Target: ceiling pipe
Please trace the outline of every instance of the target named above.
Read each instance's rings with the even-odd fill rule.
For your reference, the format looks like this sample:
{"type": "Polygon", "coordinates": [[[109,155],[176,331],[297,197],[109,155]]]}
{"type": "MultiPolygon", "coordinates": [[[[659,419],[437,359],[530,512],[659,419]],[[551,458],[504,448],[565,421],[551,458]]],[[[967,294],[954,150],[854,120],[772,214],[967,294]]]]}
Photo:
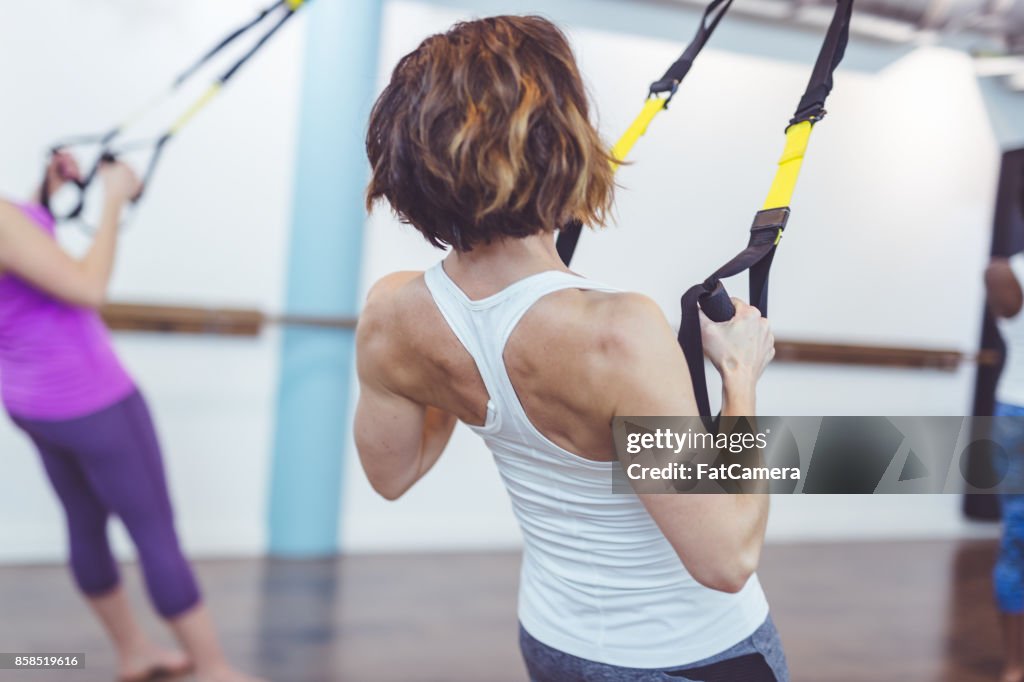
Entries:
{"type": "MultiPolygon", "coordinates": [[[[862,37],[890,42],[911,42],[921,32],[976,32],[999,39],[1007,47],[1024,44],[1024,0],[857,0],[851,32],[862,37]],[[896,30],[896,26],[902,26],[904,30],[896,30]]],[[[833,0],[737,0],[731,12],[762,20],[779,21],[817,27],[820,12],[833,6],[833,0]]],[[[673,0],[677,4],[700,8],[706,4],[705,0],[673,0]]]]}
{"type": "MultiPolygon", "coordinates": [[[[864,39],[900,44],[931,44],[943,38],[965,37],[973,43],[975,38],[983,47],[974,54],[977,59],[979,76],[998,75],[1009,88],[1024,91],[1024,0],[857,0],[850,34],[864,39]],[[980,56],[1003,58],[989,63],[980,56]]],[[[736,0],[731,13],[758,20],[814,28],[827,24],[830,9],[834,6],[834,0],[736,0]]],[[[674,4],[700,8],[706,4],[706,0],[669,0],[674,4]]]]}

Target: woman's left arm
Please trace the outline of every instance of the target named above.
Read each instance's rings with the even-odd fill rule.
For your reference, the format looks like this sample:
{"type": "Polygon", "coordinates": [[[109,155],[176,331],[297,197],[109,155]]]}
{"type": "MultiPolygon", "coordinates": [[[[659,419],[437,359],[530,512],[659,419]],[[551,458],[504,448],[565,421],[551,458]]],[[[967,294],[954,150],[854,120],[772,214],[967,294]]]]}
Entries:
{"type": "Polygon", "coordinates": [[[378,289],[372,292],[361,315],[356,336],[357,369],[359,377],[360,393],[355,416],[354,431],[356,445],[362,466],[373,488],[386,499],[395,500],[406,492],[433,467],[447,446],[456,423],[456,417],[437,408],[420,404],[396,393],[388,384],[388,368],[401,361],[393,351],[393,346],[384,330],[386,295],[378,289]]]}
{"type": "Polygon", "coordinates": [[[985,282],[988,305],[994,315],[1000,318],[1013,318],[1020,312],[1024,301],[1024,294],[1008,258],[997,257],[992,259],[985,272],[985,282]]]}

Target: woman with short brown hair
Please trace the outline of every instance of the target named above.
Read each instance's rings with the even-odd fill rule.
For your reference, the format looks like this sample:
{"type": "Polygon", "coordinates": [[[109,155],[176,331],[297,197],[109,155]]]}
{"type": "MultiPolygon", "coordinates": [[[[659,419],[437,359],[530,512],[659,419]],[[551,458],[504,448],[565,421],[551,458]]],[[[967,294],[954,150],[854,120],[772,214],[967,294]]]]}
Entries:
{"type": "MultiPolygon", "coordinates": [[[[357,331],[357,352],[361,391],[354,430],[361,460],[371,484],[384,497],[395,500],[426,474],[443,452],[458,419],[482,436],[492,451],[525,537],[519,605],[521,647],[532,681],[710,679],[788,680],[785,659],[755,574],[767,519],[766,495],[624,495],[611,493],[611,472],[616,463],[610,422],[618,415],[697,415],[685,361],[662,311],[646,296],[621,292],[571,273],[558,259],[552,234],[570,219],[601,226],[613,201],[613,174],[608,153],[591,122],[586,94],[569,44],[559,29],[543,18],[503,16],[458,24],[446,33],[430,37],[399,63],[371,116],[366,147],[373,170],[367,205],[382,199],[435,246],[451,249],[446,258],[428,271],[393,273],[372,288],[357,331]]],[[[725,415],[754,415],[755,384],[774,353],[771,331],[757,310],[736,299],[737,317],[721,325],[702,320],[706,352],[723,377],[725,415]]]]}

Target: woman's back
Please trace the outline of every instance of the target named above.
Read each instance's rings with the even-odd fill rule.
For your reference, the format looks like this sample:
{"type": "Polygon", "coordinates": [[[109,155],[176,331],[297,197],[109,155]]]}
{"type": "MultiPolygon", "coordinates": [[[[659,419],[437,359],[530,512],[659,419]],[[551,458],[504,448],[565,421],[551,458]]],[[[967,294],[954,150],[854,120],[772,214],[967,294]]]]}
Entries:
{"type": "Polygon", "coordinates": [[[756,576],[736,595],[707,589],[692,578],[637,496],[612,493],[611,428],[598,406],[614,394],[614,387],[595,386],[590,368],[602,362],[607,347],[601,310],[609,312],[631,297],[567,272],[551,270],[530,275],[488,295],[470,299],[439,264],[419,278],[406,274],[385,300],[394,327],[378,331],[404,345],[402,372],[408,374],[412,385],[424,386],[425,374],[431,374],[429,400],[443,408],[461,413],[492,451],[523,533],[524,550],[518,615],[527,631],[544,643],[583,658],[628,667],[666,667],[704,659],[749,636],[766,619],[768,608],[756,576]],[[573,441],[595,443],[596,456],[580,457],[573,441]],[[552,414],[558,414],[564,425],[556,434],[546,430],[552,414]],[[573,435],[589,432],[589,439],[573,435]]]}

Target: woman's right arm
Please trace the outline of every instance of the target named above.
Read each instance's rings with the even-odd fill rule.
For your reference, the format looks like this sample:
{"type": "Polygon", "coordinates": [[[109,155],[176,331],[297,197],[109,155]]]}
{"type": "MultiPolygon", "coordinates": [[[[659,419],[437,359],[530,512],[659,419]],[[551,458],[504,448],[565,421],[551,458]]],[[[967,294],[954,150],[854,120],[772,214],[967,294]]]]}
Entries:
{"type": "Polygon", "coordinates": [[[11,272],[54,297],[75,305],[94,308],[100,307],[105,300],[115,258],[119,223],[123,207],[139,191],[139,181],[132,171],[123,163],[106,164],[100,171],[105,187],[105,199],[99,226],[89,250],[83,258],[77,260],[68,255],[56,242],[31,223],[18,207],[6,202],[0,202],[0,272],[11,272]]]}
{"type": "MultiPolygon", "coordinates": [[[[768,494],[639,494],[641,500],[692,576],[708,588],[733,593],[742,589],[756,569],[764,539],[768,513],[768,494]]],[[[623,296],[614,317],[618,336],[608,347],[613,368],[610,385],[619,387],[613,412],[615,416],[697,416],[697,409],[687,364],[665,316],[653,301],[637,295],[623,296]]],[[[734,298],[737,314],[731,322],[716,324],[702,318],[705,350],[723,378],[723,415],[748,416],[755,415],[755,388],[762,371],[774,355],[774,340],[767,323],[756,309],[734,298]]]]}
{"type": "Polygon", "coordinates": [[[436,463],[444,452],[456,425],[456,417],[435,407],[420,404],[402,395],[393,385],[394,367],[401,367],[403,359],[389,328],[397,313],[393,305],[394,293],[419,273],[394,273],[379,281],[372,287],[359,320],[356,335],[356,363],[360,389],[353,427],[357,451],[366,476],[374,490],[388,500],[398,499],[426,474],[436,463]]]}

